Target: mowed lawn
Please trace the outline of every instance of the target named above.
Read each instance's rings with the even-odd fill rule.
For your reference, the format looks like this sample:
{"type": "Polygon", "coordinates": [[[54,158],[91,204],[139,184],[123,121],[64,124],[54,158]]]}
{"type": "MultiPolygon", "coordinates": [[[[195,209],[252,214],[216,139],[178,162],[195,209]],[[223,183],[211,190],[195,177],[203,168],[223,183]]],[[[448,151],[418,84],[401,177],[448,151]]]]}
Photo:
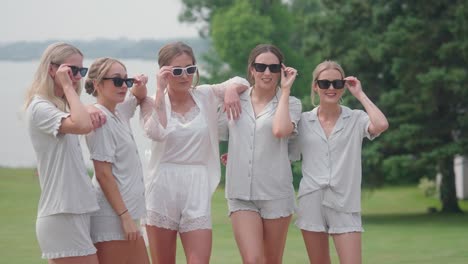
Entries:
{"type": "MultiPolygon", "coordinates": [[[[450,215],[430,214],[426,213],[428,207],[440,208],[439,202],[433,198],[425,198],[420,190],[415,187],[391,187],[363,192],[363,222],[365,230],[363,234],[363,263],[437,263],[464,264],[468,263],[468,201],[461,201],[460,205],[466,213],[462,215],[450,215]]],[[[32,169],[0,169],[0,263],[47,263],[40,258],[40,253],[35,236],[35,222],[39,190],[39,185],[37,177],[32,169]]],[[[213,199],[213,240],[212,263],[242,263],[233,237],[230,222],[227,216],[227,209],[223,190],[219,188],[213,199]]],[[[300,232],[292,223],[288,235],[284,258],[284,263],[307,263],[308,259],[300,232]]],[[[182,246],[178,246],[178,263],[185,263],[182,246]]],[[[333,253],[333,263],[339,263],[332,244],[330,249],[333,253]]]]}

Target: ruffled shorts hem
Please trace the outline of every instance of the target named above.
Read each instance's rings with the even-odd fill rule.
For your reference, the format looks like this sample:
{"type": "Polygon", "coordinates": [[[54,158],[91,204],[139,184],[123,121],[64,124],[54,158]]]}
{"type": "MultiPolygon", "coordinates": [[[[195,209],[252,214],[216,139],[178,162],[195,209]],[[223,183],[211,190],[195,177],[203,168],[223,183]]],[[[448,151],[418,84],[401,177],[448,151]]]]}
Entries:
{"type": "Polygon", "coordinates": [[[101,234],[94,236],[92,236],[92,239],[93,243],[107,242],[109,241],[122,240],[126,240],[126,238],[121,234],[111,233],[107,233],[105,234],[101,234]]]}
{"type": "Polygon", "coordinates": [[[96,254],[97,250],[94,247],[87,250],[79,251],[69,250],[71,251],[53,252],[43,252],[42,254],[42,258],[45,259],[53,259],[71,257],[75,257],[86,256],[96,254]]]}

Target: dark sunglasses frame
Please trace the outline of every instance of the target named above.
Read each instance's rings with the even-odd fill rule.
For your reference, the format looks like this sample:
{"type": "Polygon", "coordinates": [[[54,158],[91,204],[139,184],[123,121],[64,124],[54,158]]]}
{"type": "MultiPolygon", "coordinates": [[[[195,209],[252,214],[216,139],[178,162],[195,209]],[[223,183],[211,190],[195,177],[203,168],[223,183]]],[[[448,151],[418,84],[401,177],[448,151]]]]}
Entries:
{"type": "MultiPolygon", "coordinates": [[[[73,76],[77,76],[75,75],[79,72],[81,76],[81,77],[85,77],[88,71],[88,68],[84,67],[81,68],[76,66],[70,65],[67,66],[70,67],[70,68],[72,72],[73,76]]],[[[52,65],[55,65],[59,67],[62,64],[59,64],[51,62],[52,65]]]]}
{"type": "Polygon", "coordinates": [[[329,89],[331,84],[333,85],[334,89],[343,89],[345,85],[346,81],[346,80],[341,79],[337,79],[332,81],[328,80],[316,80],[316,82],[319,88],[322,89],[329,89]]]}
{"type": "Polygon", "coordinates": [[[105,77],[101,79],[104,80],[112,80],[115,87],[122,87],[124,82],[128,88],[132,87],[135,81],[135,79],[133,78],[129,78],[111,77],[105,77]]]}
{"type": "Polygon", "coordinates": [[[266,68],[268,67],[270,72],[273,73],[277,73],[281,72],[282,65],[281,63],[277,64],[270,64],[256,63],[251,64],[253,65],[254,69],[258,72],[265,72],[266,68]]]}
{"type": "Polygon", "coordinates": [[[192,75],[196,73],[197,69],[197,65],[190,65],[192,66],[182,67],[173,67],[171,72],[173,76],[177,76],[175,77],[181,76],[184,72],[188,75],[192,75]]]}

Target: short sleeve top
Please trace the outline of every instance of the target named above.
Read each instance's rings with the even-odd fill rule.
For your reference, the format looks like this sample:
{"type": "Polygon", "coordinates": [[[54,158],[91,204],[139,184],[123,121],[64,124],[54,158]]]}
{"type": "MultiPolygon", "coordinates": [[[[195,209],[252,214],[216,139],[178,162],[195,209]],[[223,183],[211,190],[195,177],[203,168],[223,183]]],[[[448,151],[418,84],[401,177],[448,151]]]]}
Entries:
{"type": "Polygon", "coordinates": [[[46,216],[61,213],[72,213],[76,214],[92,212],[99,209],[98,205],[84,161],[78,135],[58,133],[63,119],[68,117],[70,113],[64,112],[57,108],[53,103],[38,96],[33,98],[27,110],[27,114],[28,130],[37,159],[37,167],[41,192],[38,208],[38,217],[46,216]]]}
{"type": "Polygon", "coordinates": [[[371,136],[368,131],[370,121],[367,113],[361,110],[352,110],[346,106],[341,106],[341,113],[331,134],[327,138],[320,124],[317,114],[318,107],[309,112],[304,112],[299,123],[298,128],[299,132],[298,136],[291,145],[290,154],[292,160],[298,160],[302,154],[302,170],[303,178],[301,179],[298,197],[308,194],[319,189],[324,189],[324,199],[323,204],[343,212],[360,212],[361,186],[362,169],[361,162],[361,154],[363,138],[373,139],[376,136],[371,136]]]}
{"type": "MultiPolygon", "coordinates": [[[[98,104],[94,105],[104,112],[107,118],[106,124],[85,136],[90,153],[90,158],[94,160],[112,163],[112,172],[117,184],[123,200],[133,219],[141,218],[145,212],[145,205],[143,175],[143,170],[136,143],[130,125],[130,119],[135,111],[137,104],[137,100],[130,92],[129,95],[123,103],[117,105],[115,113],[110,112],[107,108],[98,104]]],[[[95,215],[102,215],[115,216],[116,213],[106,198],[96,178],[95,174],[93,180],[93,184],[97,193],[100,209],[95,215]]]]}
{"type": "MultiPolygon", "coordinates": [[[[238,120],[228,120],[228,127],[229,147],[226,171],[226,197],[231,198],[247,200],[267,200],[280,199],[294,196],[294,191],[292,183],[292,176],[291,165],[288,156],[288,142],[291,137],[277,138],[273,135],[272,128],[273,120],[282,91],[278,89],[277,93],[261,112],[256,116],[254,112],[250,96],[252,87],[240,96],[241,101],[242,113],[238,120]]],[[[290,117],[295,126],[298,122],[300,118],[302,106],[300,100],[292,96],[289,96],[289,109],[290,117]]],[[[292,137],[297,133],[294,130],[292,137]]]]}

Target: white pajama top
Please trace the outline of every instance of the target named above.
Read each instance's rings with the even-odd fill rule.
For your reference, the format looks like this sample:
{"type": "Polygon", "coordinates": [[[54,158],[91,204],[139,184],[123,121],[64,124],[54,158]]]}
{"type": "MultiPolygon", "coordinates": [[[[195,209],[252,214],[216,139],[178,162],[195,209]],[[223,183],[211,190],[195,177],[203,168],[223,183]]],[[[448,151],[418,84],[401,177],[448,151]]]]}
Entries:
{"type": "MultiPolygon", "coordinates": [[[[245,79],[238,77],[234,77],[223,83],[216,85],[201,85],[190,91],[192,97],[200,111],[197,118],[202,118],[201,122],[206,122],[207,127],[205,127],[187,125],[187,129],[191,127],[195,130],[182,131],[177,127],[184,126],[174,118],[171,117],[171,105],[168,94],[165,95],[165,100],[167,123],[166,129],[159,123],[159,119],[154,107],[154,98],[149,98],[145,99],[141,106],[142,115],[142,123],[146,136],[152,139],[152,148],[150,161],[148,166],[149,170],[145,180],[145,185],[149,188],[155,177],[158,177],[158,168],[161,163],[171,163],[187,165],[203,165],[207,166],[209,185],[209,190],[213,193],[218,185],[220,180],[219,144],[218,135],[218,109],[224,97],[224,93],[229,84],[233,83],[247,85],[249,84],[245,79]],[[176,137],[180,134],[181,138],[176,137]]],[[[197,120],[192,120],[190,123],[197,120]]]]}
{"type": "MultiPolygon", "coordinates": [[[[241,95],[242,114],[238,120],[228,120],[222,116],[228,127],[227,131],[220,125],[224,141],[228,133],[229,146],[226,173],[226,197],[230,199],[255,200],[267,200],[280,199],[294,196],[294,189],[292,183],[292,176],[291,165],[288,156],[288,142],[291,136],[295,136],[296,130],[290,137],[277,138],[273,135],[272,128],[273,120],[281,94],[281,88],[277,91],[276,95],[256,117],[251,100],[252,87],[241,95]]],[[[290,117],[295,126],[300,118],[302,106],[300,100],[289,95],[289,109],[290,117]]]]}
{"type": "MultiPolygon", "coordinates": [[[[144,193],[143,170],[136,143],[134,139],[130,124],[130,119],[134,114],[137,104],[137,100],[130,92],[124,101],[116,106],[115,114],[111,112],[104,106],[97,104],[94,105],[106,115],[107,122],[102,126],[86,136],[87,143],[90,153],[90,158],[93,160],[112,163],[112,173],[115,178],[119,191],[126,206],[133,219],[137,219],[145,215],[145,198],[144,193]]],[[[95,174],[92,181],[96,191],[101,209],[95,213],[95,215],[116,216],[116,213],[108,201],[101,188],[95,174]]]]}
{"type": "Polygon", "coordinates": [[[38,96],[35,96],[28,107],[27,114],[28,130],[37,159],[37,167],[41,192],[38,208],[38,217],[62,213],[68,213],[79,214],[91,212],[99,209],[95,194],[88,175],[84,161],[78,135],[72,134],[65,134],[59,133],[59,129],[62,123],[62,119],[66,118],[71,114],[62,111],[56,107],[53,103],[38,96]]]}
{"type": "Polygon", "coordinates": [[[317,114],[318,108],[315,108],[311,111],[303,113],[298,126],[299,134],[290,145],[290,150],[291,160],[299,160],[302,154],[302,172],[303,176],[300,183],[298,198],[302,196],[320,189],[324,189],[324,196],[322,204],[341,212],[360,212],[361,186],[362,169],[361,168],[361,154],[363,137],[366,137],[372,140],[376,136],[371,136],[368,131],[370,121],[367,113],[361,110],[352,110],[345,106],[341,106],[341,113],[329,138],[327,138],[320,124],[317,114]]]}

